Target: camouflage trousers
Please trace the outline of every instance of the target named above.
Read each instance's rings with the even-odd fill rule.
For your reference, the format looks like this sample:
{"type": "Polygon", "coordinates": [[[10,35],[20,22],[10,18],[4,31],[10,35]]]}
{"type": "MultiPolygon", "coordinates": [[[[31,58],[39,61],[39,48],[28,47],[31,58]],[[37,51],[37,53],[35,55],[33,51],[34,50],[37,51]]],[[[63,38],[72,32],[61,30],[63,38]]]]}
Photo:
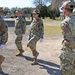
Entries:
{"type": "Polygon", "coordinates": [[[39,37],[34,35],[34,36],[31,37],[27,44],[27,48],[28,46],[31,50],[33,54],[34,57],[38,52],[36,50],[36,45],[38,41],[40,38],[39,37]]]}
{"type": "Polygon", "coordinates": [[[19,51],[23,50],[22,45],[22,35],[17,35],[17,37],[15,41],[15,43],[19,51]]]}
{"type": "Polygon", "coordinates": [[[75,75],[75,49],[72,49],[66,46],[64,45],[66,44],[63,44],[63,48],[61,49],[60,62],[60,67],[62,74],[63,75],[75,75]]]}
{"type": "Polygon", "coordinates": [[[0,55],[0,72],[2,70],[1,65],[3,62],[5,58],[4,56],[0,55]]]}
{"type": "Polygon", "coordinates": [[[3,34],[5,35],[0,36],[0,44],[5,44],[8,40],[8,33],[3,34]]]}

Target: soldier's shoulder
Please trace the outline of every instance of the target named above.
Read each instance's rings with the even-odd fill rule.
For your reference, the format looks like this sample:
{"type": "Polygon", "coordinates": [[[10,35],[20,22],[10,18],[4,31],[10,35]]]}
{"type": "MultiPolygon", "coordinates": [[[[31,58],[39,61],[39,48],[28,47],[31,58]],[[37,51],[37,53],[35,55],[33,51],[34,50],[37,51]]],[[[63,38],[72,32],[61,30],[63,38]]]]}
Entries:
{"type": "Polygon", "coordinates": [[[17,20],[19,20],[19,18],[14,19],[17,20]]]}
{"type": "Polygon", "coordinates": [[[70,21],[71,19],[68,17],[67,17],[60,23],[65,23],[70,21]]]}
{"type": "Polygon", "coordinates": [[[66,18],[61,22],[61,26],[65,26],[66,24],[67,22],[68,24],[69,20],[70,19],[66,18]]]}
{"type": "Polygon", "coordinates": [[[38,18],[38,20],[43,20],[40,18],[38,18]]]}
{"type": "Polygon", "coordinates": [[[36,21],[43,22],[41,18],[37,18],[39,19],[36,21]]]}
{"type": "Polygon", "coordinates": [[[75,21],[75,15],[73,15],[72,14],[71,19],[75,21]]]}
{"type": "Polygon", "coordinates": [[[0,20],[0,24],[5,25],[6,24],[5,20],[1,19],[0,20]]]}
{"type": "Polygon", "coordinates": [[[4,19],[2,18],[0,18],[0,22],[4,22],[4,19]]]}

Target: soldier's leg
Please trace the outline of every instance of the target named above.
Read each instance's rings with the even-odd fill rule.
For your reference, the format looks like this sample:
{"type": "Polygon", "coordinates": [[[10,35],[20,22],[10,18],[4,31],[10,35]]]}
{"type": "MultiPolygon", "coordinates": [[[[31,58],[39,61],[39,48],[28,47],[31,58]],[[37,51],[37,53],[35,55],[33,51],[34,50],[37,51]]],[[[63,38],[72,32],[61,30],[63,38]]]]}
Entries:
{"type": "Polygon", "coordinates": [[[5,45],[8,40],[8,32],[3,35],[1,41],[2,39],[2,44],[4,44],[5,45]]]}
{"type": "Polygon", "coordinates": [[[31,50],[34,57],[33,63],[30,64],[36,64],[37,62],[37,56],[40,54],[36,51],[36,47],[31,41],[27,44],[27,48],[28,46],[31,50]],[[34,48],[34,46],[35,46],[35,47],[34,48]]]}
{"type": "Polygon", "coordinates": [[[2,71],[2,69],[1,65],[3,62],[5,58],[5,56],[4,58],[1,54],[0,56],[0,71],[2,71]]]}
{"type": "Polygon", "coordinates": [[[18,35],[15,41],[15,43],[20,53],[15,56],[23,55],[22,54],[24,51],[22,47],[22,35],[18,35]]]}
{"type": "Polygon", "coordinates": [[[34,61],[30,64],[34,65],[38,63],[37,58],[39,54],[34,47],[30,47],[31,50],[34,57],[33,60],[34,61]]]}
{"type": "Polygon", "coordinates": [[[32,65],[37,63],[37,57],[39,54],[36,50],[36,46],[37,42],[39,39],[39,37],[35,36],[37,37],[33,36],[28,42],[27,47],[29,47],[31,50],[34,57],[34,59],[32,65]]]}
{"type": "Polygon", "coordinates": [[[62,71],[61,75],[75,75],[75,69],[73,73],[73,67],[70,61],[66,59],[63,60],[61,60],[61,73],[62,71]]]}

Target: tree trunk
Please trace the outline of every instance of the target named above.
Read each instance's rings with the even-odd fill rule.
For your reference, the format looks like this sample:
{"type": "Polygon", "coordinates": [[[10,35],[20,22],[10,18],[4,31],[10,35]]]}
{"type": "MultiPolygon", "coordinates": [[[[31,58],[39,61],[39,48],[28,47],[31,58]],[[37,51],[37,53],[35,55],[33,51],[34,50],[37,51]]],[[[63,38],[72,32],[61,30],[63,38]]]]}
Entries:
{"type": "Polygon", "coordinates": [[[59,7],[59,6],[63,0],[52,0],[51,6],[51,10],[56,10],[57,11],[59,7]]]}

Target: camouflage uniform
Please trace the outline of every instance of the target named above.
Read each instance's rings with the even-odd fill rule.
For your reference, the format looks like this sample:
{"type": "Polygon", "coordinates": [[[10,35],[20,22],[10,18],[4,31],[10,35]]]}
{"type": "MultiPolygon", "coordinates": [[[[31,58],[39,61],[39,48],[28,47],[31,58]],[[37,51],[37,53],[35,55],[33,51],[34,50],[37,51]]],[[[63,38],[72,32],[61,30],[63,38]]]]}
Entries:
{"type": "MultiPolygon", "coordinates": [[[[0,7],[0,46],[3,45],[5,45],[8,39],[8,26],[6,22],[5,22],[1,16],[2,12],[2,7],[0,7]]],[[[0,71],[2,71],[1,65],[4,60],[4,56],[0,55],[0,71]]]]}
{"type": "Polygon", "coordinates": [[[21,43],[23,36],[21,35],[25,34],[26,28],[26,26],[25,21],[23,17],[18,18],[15,20],[17,20],[16,23],[17,21],[15,29],[15,33],[17,36],[16,41],[15,39],[15,43],[17,47],[20,52],[20,53],[24,51],[22,47],[22,43],[21,43]]]}
{"type": "Polygon", "coordinates": [[[60,68],[61,68],[62,75],[75,75],[75,16],[71,14],[68,14],[70,15],[66,16],[65,20],[61,23],[62,35],[63,33],[64,39],[62,43],[63,43],[63,48],[62,46],[60,58],[61,62],[60,68]]]}
{"type": "Polygon", "coordinates": [[[39,39],[42,38],[43,38],[44,30],[43,23],[41,19],[42,18],[37,17],[39,18],[33,20],[31,24],[30,29],[29,40],[27,46],[28,48],[29,46],[31,50],[34,57],[35,59],[39,53],[36,51],[36,45],[39,39]]]}
{"type": "Polygon", "coordinates": [[[4,20],[3,20],[1,16],[0,17],[0,44],[4,44],[5,45],[8,39],[8,26],[4,20]]]}

